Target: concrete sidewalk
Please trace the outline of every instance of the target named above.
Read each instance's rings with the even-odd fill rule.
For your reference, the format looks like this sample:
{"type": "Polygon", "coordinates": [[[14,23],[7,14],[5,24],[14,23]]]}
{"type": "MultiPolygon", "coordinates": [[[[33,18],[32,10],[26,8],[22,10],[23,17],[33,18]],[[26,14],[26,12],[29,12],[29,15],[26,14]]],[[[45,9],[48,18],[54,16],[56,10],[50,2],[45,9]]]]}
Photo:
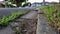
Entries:
{"type": "Polygon", "coordinates": [[[56,32],[52,29],[54,28],[52,28],[47,24],[47,20],[43,13],[40,11],[38,11],[39,15],[38,13],[38,18],[37,29],[36,34],[56,34],[56,32]],[[40,12],[40,13],[39,14],[39,12],[40,12]]]}

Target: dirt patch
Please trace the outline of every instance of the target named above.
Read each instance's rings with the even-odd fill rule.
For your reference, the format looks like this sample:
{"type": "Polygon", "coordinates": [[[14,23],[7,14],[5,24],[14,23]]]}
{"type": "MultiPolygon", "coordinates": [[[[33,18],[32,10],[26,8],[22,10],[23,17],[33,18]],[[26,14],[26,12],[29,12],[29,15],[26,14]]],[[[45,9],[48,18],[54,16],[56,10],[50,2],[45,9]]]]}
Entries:
{"type": "Polygon", "coordinates": [[[22,33],[25,34],[36,34],[36,29],[37,23],[37,19],[26,19],[25,23],[26,21],[26,23],[23,28],[22,33]]]}
{"type": "Polygon", "coordinates": [[[13,21],[19,24],[17,26],[19,27],[13,26],[12,29],[13,30],[16,32],[16,34],[36,34],[37,24],[37,19],[21,19],[13,21]],[[14,29],[15,29],[16,30],[14,30],[14,29]]]}

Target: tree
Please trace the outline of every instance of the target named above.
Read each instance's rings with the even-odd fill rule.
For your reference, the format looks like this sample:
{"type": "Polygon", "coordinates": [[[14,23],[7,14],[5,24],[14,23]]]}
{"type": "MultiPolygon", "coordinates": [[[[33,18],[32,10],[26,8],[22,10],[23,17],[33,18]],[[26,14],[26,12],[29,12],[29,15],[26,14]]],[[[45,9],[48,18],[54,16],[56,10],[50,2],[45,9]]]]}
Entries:
{"type": "Polygon", "coordinates": [[[10,0],[10,2],[14,3],[18,6],[16,7],[22,6],[22,3],[25,2],[25,3],[29,0],[10,0]]]}

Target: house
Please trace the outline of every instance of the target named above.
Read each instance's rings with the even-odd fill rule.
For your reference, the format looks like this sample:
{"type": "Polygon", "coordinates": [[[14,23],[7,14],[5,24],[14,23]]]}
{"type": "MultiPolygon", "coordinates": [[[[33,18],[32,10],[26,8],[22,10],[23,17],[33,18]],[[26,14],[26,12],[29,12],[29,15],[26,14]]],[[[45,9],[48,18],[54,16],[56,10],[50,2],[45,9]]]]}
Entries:
{"type": "Polygon", "coordinates": [[[45,4],[46,5],[50,5],[50,2],[41,2],[43,6],[45,4]]]}
{"type": "Polygon", "coordinates": [[[31,5],[33,7],[38,7],[42,5],[44,5],[44,4],[45,3],[45,5],[49,5],[52,3],[49,2],[42,2],[38,3],[40,2],[36,2],[31,5]]]}
{"type": "Polygon", "coordinates": [[[50,2],[50,4],[58,4],[60,2],[50,2]]]}
{"type": "Polygon", "coordinates": [[[38,7],[42,5],[42,3],[36,2],[32,4],[31,7],[38,7]]]}

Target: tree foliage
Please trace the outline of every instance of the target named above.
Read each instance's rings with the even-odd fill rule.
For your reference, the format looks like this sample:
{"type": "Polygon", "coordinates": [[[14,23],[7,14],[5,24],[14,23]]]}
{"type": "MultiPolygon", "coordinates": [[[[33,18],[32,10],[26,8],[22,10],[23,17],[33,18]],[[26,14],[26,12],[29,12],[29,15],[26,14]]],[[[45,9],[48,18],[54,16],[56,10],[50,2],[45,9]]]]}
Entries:
{"type": "Polygon", "coordinates": [[[29,0],[6,0],[17,5],[17,7],[22,6],[22,3],[25,2],[25,3],[29,0]]]}

